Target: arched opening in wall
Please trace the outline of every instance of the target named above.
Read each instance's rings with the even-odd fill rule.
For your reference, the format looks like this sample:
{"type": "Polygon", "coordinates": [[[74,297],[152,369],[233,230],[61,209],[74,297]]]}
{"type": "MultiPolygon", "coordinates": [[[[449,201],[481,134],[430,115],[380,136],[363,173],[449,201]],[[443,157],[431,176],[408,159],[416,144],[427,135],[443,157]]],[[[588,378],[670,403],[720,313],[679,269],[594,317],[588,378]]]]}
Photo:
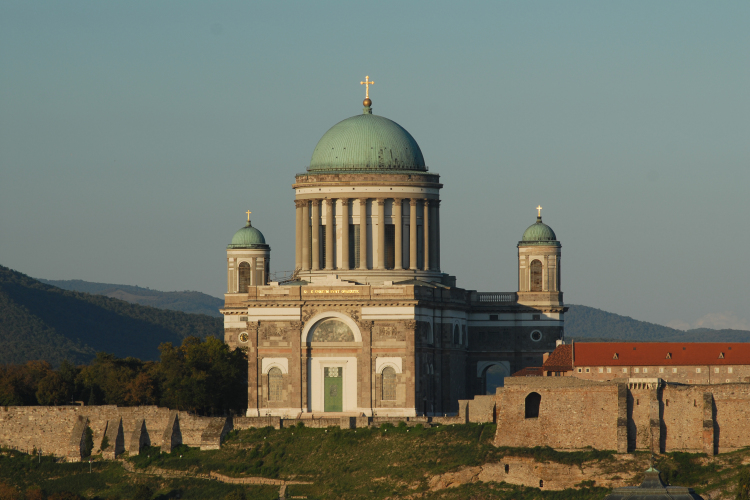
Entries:
{"type": "Polygon", "coordinates": [[[281,401],[283,392],[283,375],[280,369],[276,367],[274,367],[269,370],[268,375],[268,401],[281,401]]]}
{"type": "Polygon", "coordinates": [[[541,395],[535,392],[531,392],[525,399],[525,419],[538,418],[541,399],[541,395]]]}
{"type": "Polygon", "coordinates": [[[382,371],[382,400],[389,401],[396,400],[396,374],[395,370],[391,367],[385,367],[382,371]]]}
{"type": "Polygon", "coordinates": [[[460,343],[460,332],[459,327],[458,325],[454,325],[453,334],[453,341],[454,345],[459,345],[460,343]]]}
{"type": "Polygon", "coordinates": [[[433,337],[432,324],[428,323],[426,323],[425,330],[426,343],[431,344],[434,342],[433,337]]]}
{"type": "Polygon", "coordinates": [[[538,260],[533,260],[530,265],[530,291],[535,292],[542,292],[542,263],[538,260]]]}
{"type": "Polygon", "coordinates": [[[251,268],[248,262],[240,262],[238,269],[238,293],[247,293],[249,287],[251,283],[251,268]]]}
{"type": "Polygon", "coordinates": [[[493,364],[485,369],[483,376],[483,393],[486,395],[495,395],[498,387],[504,387],[504,379],[508,374],[504,366],[497,364],[493,364]]]}

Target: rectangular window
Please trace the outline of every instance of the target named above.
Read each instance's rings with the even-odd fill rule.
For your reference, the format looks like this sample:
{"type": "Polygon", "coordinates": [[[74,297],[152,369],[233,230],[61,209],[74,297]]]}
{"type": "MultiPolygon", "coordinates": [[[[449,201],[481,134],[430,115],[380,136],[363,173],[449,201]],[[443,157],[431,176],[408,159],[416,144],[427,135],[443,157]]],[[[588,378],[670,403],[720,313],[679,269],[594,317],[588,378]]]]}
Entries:
{"type": "Polygon", "coordinates": [[[719,371],[720,371],[718,367],[716,368],[714,368],[714,373],[719,373],[719,371]]]}
{"type": "Polygon", "coordinates": [[[358,268],[360,264],[360,224],[349,224],[349,268],[354,269],[358,268]]]}
{"type": "Polygon", "coordinates": [[[672,373],[677,373],[677,368],[672,368],[672,373]]]}
{"type": "Polygon", "coordinates": [[[603,371],[603,367],[599,367],[598,370],[599,373],[603,373],[604,369],[603,371]]]}
{"type": "Polygon", "coordinates": [[[582,373],[582,368],[579,368],[577,369],[578,373],[582,373]]]}
{"type": "Polygon", "coordinates": [[[696,368],[696,373],[701,373],[701,368],[696,368]]]}
{"type": "Polygon", "coordinates": [[[729,367],[728,369],[728,373],[733,373],[733,367],[729,367]]]}
{"type": "Polygon", "coordinates": [[[388,269],[395,269],[395,225],[391,224],[386,224],[384,230],[385,228],[385,267],[388,269]]]}
{"type": "Polygon", "coordinates": [[[662,367],[659,368],[659,373],[664,373],[664,368],[662,367]]]}
{"type": "Polygon", "coordinates": [[[498,315],[490,315],[489,318],[490,321],[498,321],[498,315]]]}
{"type": "Polygon", "coordinates": [[[636,367],[635,369],[634,367],[634,372],[637,373],[639,373],[640,369],[636,367]]]}
{"type": "Polygon", "coordinates": [[[587,367],[585,370],[586,373],[589,373],[590,372],[590,368],[587,367]]]}
{"type": "Polygon", "coordinates": [[[611,373],[612,370],[611,367],[607,367],[607,373],[611,373]]]}
{"type": "Polygon", "coordinates": [[[648,372],[648,368],[643,368],[643,373],[647,373],[648,372]]]}
{"type": "Polygon", "coordinates": [[[628,372],[627,368],[623,368],[622,371],[623,373],[627,373],[628,372]]]}
{"type": "Polygon", "coordinates": [[[540,320],[541,315],[537,314],[535,314],[532,316],[532,320],[536,321],[540,320]]]}

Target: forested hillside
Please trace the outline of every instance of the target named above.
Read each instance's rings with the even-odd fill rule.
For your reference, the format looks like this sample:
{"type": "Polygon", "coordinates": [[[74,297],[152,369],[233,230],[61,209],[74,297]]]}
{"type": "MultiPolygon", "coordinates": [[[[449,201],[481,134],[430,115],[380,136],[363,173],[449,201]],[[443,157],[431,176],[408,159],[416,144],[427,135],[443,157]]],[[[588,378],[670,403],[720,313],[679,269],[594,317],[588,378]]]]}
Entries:
{"type": "Polygon", "coordinates": [[[573,338],[577,341],[627,341],[692,342],[750,342],[750,331],[734,330],[713,330],[705,328],[683,331],[660,325],[637,320],[630,317],[620,315],[581,305],[569,305],[569,310],[565,315],[565,336],[569,339],[573,338]]]}
{"type": "Polygon", "coordinates": [[[79,280],[52,280],[38,279],[42,282],[62,289],[92,294],[101,295],[147,306],[196,314],[204,314],[216,317],[221,317],[219,310],[223,305],[223,300],[198,291],[182,291],[164,292],[136,286],[90,282],[79,280]]]}
{"type": "Polygon", "coordinates": [[[158,344],[171,341],[178,346],[186,336],[204,337],[211,335],[223,338],[223,326],[220,318],[147,307],[104,296],[64,290],[45,284],[16,271],[0,266],[0,346],[0,363],[21,363],[36,359],[46,360],[56,366],[65,358],[74,363],[85,363],[94,358],[96,352],[107,352],[123,358],[132,356],[145,360],[159,359],[158,344]]]}

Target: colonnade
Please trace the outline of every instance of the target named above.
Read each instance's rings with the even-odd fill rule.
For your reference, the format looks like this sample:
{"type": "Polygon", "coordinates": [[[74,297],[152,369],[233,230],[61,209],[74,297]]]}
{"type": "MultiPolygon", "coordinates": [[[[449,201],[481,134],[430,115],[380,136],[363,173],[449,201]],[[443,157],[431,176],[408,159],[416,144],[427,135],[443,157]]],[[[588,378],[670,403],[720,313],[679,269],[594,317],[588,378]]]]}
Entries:
{"type": "Polygon", "coordinates": [[[335,270],[350,270],[350,252],[349,241],[350,202],[358,204],[360,225],[359,238],[359,270],[407,269],[412,270],[440,270],[440,242],[439,208],[440,200],[408,198],[409,253],[407,264],[403,256],[404,202],[407,198],[372,198],[372,226],[373,234],[377,227],[377,250],[373,248],[373,266],[368,266],[367,261],[369,240],[366,228],[368,198],[324,198],[295,200],[296,212],[296,267],[303,271],[335,270]],[[386,268],[386,225],[385,206],[388,199],[393,200],[392,218],[395,222],[394,227],[394,266],[386,268]],[[334,208],[337,200],[341,202],[341,231],[340,238],[336,238],[334,208]],[[418,211],[422,213],[422,263],[418,262],[418,211]],[[334,257],[334,246],[341,257],[341,266],[337,266],[334,257]],[[325,267],[321,269],[321,246],[325,249],[325,267]],[[324,242],[320,242],[321,226],[325,227],[324,242]],[[324,212],[326,224],[321,225],[324,212]]]}

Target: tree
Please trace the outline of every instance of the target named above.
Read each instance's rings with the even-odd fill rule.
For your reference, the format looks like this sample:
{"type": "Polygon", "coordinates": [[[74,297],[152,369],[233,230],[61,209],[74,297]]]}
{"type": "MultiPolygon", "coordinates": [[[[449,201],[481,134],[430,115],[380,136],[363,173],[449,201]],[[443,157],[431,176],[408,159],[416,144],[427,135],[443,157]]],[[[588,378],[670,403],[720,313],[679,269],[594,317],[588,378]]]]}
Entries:
{"type": "Polygon", "coordinates": [[[51,370],[44,378],[39,381],[36,392],[36,398],[39,404],[44,406],[53,405],[58,405],[63,404],[69,401],[72,395],[72,387],[68,386],[60,373],[51,370]]]}

